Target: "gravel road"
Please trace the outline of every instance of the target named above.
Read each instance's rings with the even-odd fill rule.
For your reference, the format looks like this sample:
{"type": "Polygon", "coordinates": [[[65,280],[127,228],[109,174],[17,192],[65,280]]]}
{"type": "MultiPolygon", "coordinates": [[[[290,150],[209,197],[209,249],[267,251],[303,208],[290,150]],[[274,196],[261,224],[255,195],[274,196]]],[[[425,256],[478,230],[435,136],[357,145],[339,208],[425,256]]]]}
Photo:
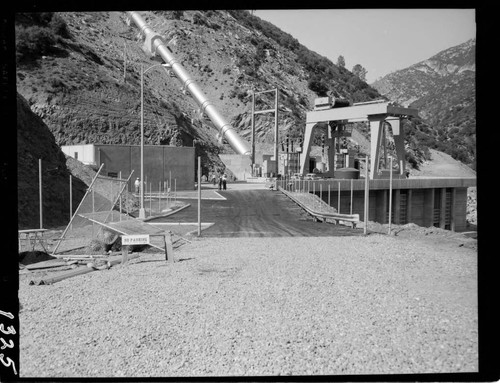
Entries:
{"type": "Polygon", "coordinates": [[[180,247],[176,252],[178,262],[168,265],[161,255],[145,254],[128,264],[71,278],[49,286],[31,286],[21,279],[19,294],[23,308],[20,313],[20,364],[22,377],[94,377],[316,375],[471,372],[478,372],[477,289],[477,251],[452,240],[429,236],[414,238],[372,234],[365,237],[269,238],[195,238],[191,244],[180,247]]]}

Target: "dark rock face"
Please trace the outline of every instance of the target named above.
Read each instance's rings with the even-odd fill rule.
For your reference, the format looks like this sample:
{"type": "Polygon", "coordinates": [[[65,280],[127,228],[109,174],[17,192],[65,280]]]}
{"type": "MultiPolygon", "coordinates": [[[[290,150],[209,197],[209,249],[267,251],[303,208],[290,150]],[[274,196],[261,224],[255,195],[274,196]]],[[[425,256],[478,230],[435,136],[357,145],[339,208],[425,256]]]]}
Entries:
{"type": "MultiPolygon", "coordinates": [[[[43,218],[43,228],[62,226],[69,222],[70,213],[69,208],[69,177],[71,173],[66,166],[66,158],[55,141],[54,137],[40,117],[34,114],[30,109],[26,101],[22,96],[17,95],[17,158],[18,166],[17,170],[18,198],[18,229],[39,228],[40,223],[39,214],[39,159],[42,163],[42,200],[44,213],[43,218]]],[[[84,195],[86,184],[78,178],[73,177],[73,207],[75,207],[84,195]]]]}

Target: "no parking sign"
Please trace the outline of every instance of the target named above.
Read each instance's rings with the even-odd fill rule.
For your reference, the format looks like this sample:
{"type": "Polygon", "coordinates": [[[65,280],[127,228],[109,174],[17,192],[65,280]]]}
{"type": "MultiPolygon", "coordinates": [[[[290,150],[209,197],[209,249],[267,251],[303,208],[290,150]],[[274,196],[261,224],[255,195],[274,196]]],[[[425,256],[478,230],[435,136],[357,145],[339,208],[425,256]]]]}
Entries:
{"type": "Polygon", "coordinates": [[[150,244],[150,236],[147,234],[142,234],[140,235],[122,235],[122,244],[123,246],[136,245],[146,245],[150,244]]]}

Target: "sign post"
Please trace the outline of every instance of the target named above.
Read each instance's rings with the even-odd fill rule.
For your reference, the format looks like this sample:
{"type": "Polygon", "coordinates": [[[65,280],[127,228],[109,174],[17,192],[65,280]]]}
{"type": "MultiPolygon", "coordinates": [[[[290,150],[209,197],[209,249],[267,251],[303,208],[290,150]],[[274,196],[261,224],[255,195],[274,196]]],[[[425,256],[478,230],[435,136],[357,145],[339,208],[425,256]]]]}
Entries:
{"type": "Polygon", "coordinates": [[[170,263],[174,263],[173,247],[172,246],[171,232],[170,231],[166,231],[164,236],[165,254],[166,260],[170,263]]]}
{"type": "Polygon", "coordinates": [[[124,246],[122,243],[122,265],[126,264],[128,261],[128,246],[124,246]]]}

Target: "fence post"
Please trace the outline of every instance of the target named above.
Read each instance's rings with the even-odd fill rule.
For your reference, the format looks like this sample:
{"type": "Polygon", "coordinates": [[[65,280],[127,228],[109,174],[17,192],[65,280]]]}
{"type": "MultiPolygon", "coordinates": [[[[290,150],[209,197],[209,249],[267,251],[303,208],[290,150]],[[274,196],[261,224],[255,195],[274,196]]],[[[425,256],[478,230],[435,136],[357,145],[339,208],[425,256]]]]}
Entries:
{"type": "MultiPolygon", "coordinates": [[[[121,221],[122,215],[122,195],[120,192],[119,201],[119,210],[120,214],[119,217],[119,221],[121,221]]],[[[122,177],[122,173],[120,170],[119,174],[119,178],[121,181],[122,177]]]]}
{"type": "MultiPolygon", "coordinates": [[[[94,215],[95,211],[95,190],[92,186],[91,194],[92,200],[92,212],[94,215]]],[[[92,224],[92,238],[94,238],[94,231],[95,223],[93,219],[92,224]]]]}
{"type": "Polygon", "coordinates": [[[172,199],[170,194],[171,186],[170,188],[171,184],[170,186],[167,180],[166,183],[167,199],[167,206],[169,209],[171,205],[171,201],[172,199]]]}
{"type": "Polygon", "coordinates": [[[351,185],[350,196],[350,213],[352,216],[353,212],[353,180],[351,177],[350,187],[351,185]]]}
{"type": "Polygon", "coordinates": [[[338,213],[340,213],[340,201],[341,199],[340,194],[341,190],[340,185],[340,181],[338,181],[338,213]]]}
{"type": "Polygon", "coordinates": [[[70,173],[69,178],[69,185],[70,201],[69,200],[70,208],[70,222],[72,219],[73,214],[72,209],[73,211],[72,206],[72,176],[70,173]]]}
{"type": "Polygon", "coordinates": [[[365,191],[364,212],[364,235],[368,234],[367,233],[368,218],[369,210],[369,177],[368,168],[369,164],[368,159],[368,155],[366,156],[365,165],[365,191]]]}
{"type": "Polygon", "coordinates": [[[322,201],[322,184],[320,184],[320,198],[322,201]]]}
{"type": "Polygon", "coordinates": [[[43,207],[42,203],[43,199],[42,198],[42,159],[39,159],[39,221],[40,229],[44,228],[43,227],[43,207]]]}
{"type": "Polygon", "coordinates": [[[392,194],[393,170],[393,158],[394,157],[390,156],[390,173],[389,192],[389,215],[388,232],[389,236],[391,233],[392,213],[392,194]]]}
{"type": "Polygon", "coordinates": [[[152,184],[150,181],[149,196],[149,201],[150,213],[150,217],[152,214],[152,184]]]}

